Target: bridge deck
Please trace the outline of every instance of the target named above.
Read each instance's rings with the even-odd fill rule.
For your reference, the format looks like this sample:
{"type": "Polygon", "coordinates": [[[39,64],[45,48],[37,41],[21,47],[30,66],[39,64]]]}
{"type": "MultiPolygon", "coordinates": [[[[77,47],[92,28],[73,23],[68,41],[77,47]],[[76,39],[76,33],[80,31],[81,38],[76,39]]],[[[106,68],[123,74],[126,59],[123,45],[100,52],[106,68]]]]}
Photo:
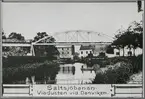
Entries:
{"type": "MultiPolygon", "coordinates": [[[[31,43],[34,45],[91,45],[89,44],[93,45],[104,44],[111,44],[111,42],[56,42],[54,43],[37,43],[35,44],[31,43]]],[[[19,42],[15,43],[12,43],[8,42],[4,43],[6,42],[2,43],[2,46],[24,46],[28,47],[32,45],[29,43],[20,43],[22,42],[18,43],[19,42]]]]}

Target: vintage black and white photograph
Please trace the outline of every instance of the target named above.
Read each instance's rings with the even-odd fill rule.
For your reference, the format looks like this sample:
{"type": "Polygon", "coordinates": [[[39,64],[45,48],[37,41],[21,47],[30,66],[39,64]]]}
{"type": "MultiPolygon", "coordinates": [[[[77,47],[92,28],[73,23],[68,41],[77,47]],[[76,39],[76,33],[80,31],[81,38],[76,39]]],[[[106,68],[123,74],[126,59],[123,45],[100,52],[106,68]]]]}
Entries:
{"type": "Polygon", "coordinates": [[[60,85],[79,85],[112,84],[124,84],[131,85],[129,84],[143,85],[143,26],[144,22],[143,18],[144,14],[144,2],[140,0],[136,2],[113,2],[105,3],[101,2],[91,3],[73,3],[60,3],[62,2],[56,3],[43,2],[35,3],[19,2],[15,3],[11,2],[2,2],[2,74],[3,84],[16,85],[38,85],[42,84],[45,85],[49,84],[60,85]]]}

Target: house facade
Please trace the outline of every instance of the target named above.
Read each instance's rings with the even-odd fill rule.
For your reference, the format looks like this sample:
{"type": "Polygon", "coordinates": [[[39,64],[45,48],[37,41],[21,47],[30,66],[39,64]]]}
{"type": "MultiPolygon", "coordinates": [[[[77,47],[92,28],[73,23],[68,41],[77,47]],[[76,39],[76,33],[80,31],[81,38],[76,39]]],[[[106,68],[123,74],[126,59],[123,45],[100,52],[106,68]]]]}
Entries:
{"type": "Polygon", "coordinates": [[[79,57],[82,58],[88,56],[88,54],[92,53],[93,54],[94,54],[93,47],[91,45],[87,46],[85,46],[81,45],[79,52],[79,57]]]}
{"type": "MultiPolygon", "coordinates": [[[[123,56],[123,49],[120,49],[120,52],[118,49],[114,48],[114,54],[108,54],[106,53],[107,56],[110,57],[123,56]]],[[[134,49],[132,48],[130,49],[126,47],[124,49],[124,56],[133,56],[134,54],[134,49]]],[[[143,50],[142,49],[138,47],[138,48],[135,49],[135,56],[137,56],[143,53],[143,50]]]]}
{"type": "MultiPolygon", "coordinates": [[[[132,48],[130,49],[126,47],[124,49],[124,56],[133,56],[134,54],[134,49],[132,48]]],[[[139,56],[137,55],[142,54],[142,49],[138,47],[138,48],[135,49],[135,56],[139,56]]],[[[119,50],[118,49],[114,49],[114,54],[117,56],[119,56],[119,50]]],[[[123,49],[120,49],[120,56],[123,56],[123,49]]]]}

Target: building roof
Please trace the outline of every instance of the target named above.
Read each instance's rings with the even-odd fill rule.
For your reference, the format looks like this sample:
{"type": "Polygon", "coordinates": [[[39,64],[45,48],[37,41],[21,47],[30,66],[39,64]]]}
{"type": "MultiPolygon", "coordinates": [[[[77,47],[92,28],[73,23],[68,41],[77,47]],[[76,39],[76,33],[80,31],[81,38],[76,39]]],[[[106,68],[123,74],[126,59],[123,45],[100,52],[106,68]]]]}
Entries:
{"type": "Polygon", "coordinates": [[[80,50],[93,50],[94,48],[94,46],[90,45],[89,46],[85,46],[81,45],[80,50]]]}

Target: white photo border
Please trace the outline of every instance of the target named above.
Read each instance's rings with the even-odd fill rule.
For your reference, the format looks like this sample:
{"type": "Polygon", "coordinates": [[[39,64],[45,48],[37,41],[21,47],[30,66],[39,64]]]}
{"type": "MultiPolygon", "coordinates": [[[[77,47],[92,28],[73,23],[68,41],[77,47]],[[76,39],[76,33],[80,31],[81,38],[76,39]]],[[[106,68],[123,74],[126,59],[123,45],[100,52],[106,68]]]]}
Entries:
{"type": "MultiPolygon", "coordinates": [[[[39,97],[3,97],[2,94],[3,90],[2,89],[3,84],[2,77],[2,4],[3,2],[7,3],[5,2],[11,3],[9,2],[13,3],[17,3],[15,2],[21,3],[25,2],[32,3],[39,3],[41,2],[46,3],[44,2],[48,3],[52,3],[50,2],[55,3],[72,3],[70,2],[79,3],[98,3],[102,2],[102,3],[117,2],[137,2],[137,0],[0,0],[0,55],[1,53],[0,58],[0,97],[4,99],[8,98],[12,99],[19,98],[17,99],[22,98],[37,98],[39,97]]],[[[144,82],[144,73],[145,69],[144,64],[145,59],[144,54],[145,41],[144,38],[145,37],[144,32],[144,27],[145,29],[144,24],[144,11],[142,16],[143,18],[143,73],[142,71],[143,75],[143,96],[142,96],[144,99],[144,85],[145,87],[144,82]]],[[[77,98],[76,96],[75,99],[77,98]]],[[[86,97],[81,97],[84,98],[86,97]]],[[[95,97],[98,98],[100,97],[95,97]]],[[[145,0],[141,0],[143,1],[145,0]]],[[[40,98],[41,99],[41,97],[38,98],[40,98]]],[[[69,96],[68,98],[70,98],[69,96]]],[[[44,98],[43,96],[42,99],[43,97],[44,98]]]]}

